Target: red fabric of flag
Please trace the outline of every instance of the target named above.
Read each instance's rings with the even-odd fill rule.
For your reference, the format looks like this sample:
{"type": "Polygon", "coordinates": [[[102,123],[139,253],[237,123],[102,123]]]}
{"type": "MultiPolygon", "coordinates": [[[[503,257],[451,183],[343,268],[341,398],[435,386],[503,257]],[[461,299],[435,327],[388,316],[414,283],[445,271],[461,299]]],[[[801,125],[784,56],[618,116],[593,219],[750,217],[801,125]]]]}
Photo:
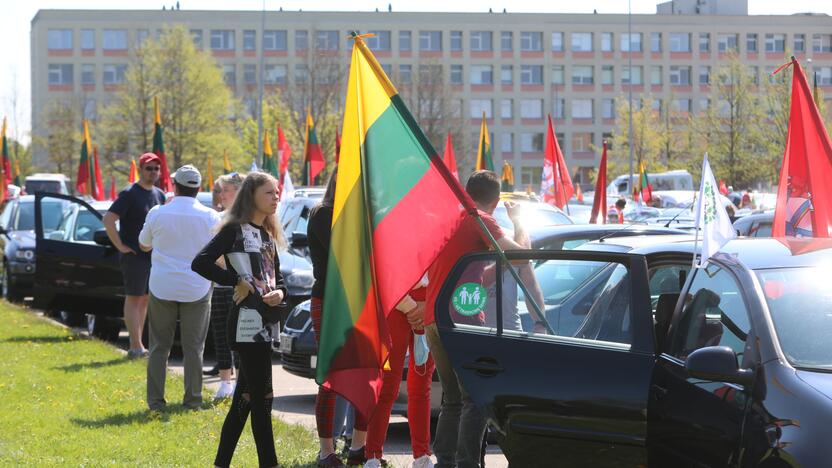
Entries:
{"type": "Polygon", "coordinates": [[[593,204],[590,219],[590,223],[598,223],[597,219],[600,213],[600,224],[606,224],[607,220],[606,176],[607,156],[607,142],[604,140],[602,156],[597,176],[593,204]]]}
{"type": "Polygon", "coordinates": [[[459,176],[454,152],[451,132],[449,131],[447,136],[445,148],[443,158],[443,160],[450,173],[459,181],[459,176]]]}
{"type": "Polygon", "coordinates": [[[832,193],[829,182],[832,178],[832,142],[825,128],[823,120],[813,99],[805,74],[797,61],[793,59],[791,64],[793,71],[790,117],[783,160],[777,194],[777,201],[771,235],[775,237],[789,236],[808,237],[832,237],[832,193]]]}
{"type": "Polygon", "coordinates": [[[555,134],[551,116],[549,114],[548,119],[547,135],[544,159],[544,165],[542,187],[544,201],[563,209],[574,193],[574,187],[566,163],[555,134]]]}

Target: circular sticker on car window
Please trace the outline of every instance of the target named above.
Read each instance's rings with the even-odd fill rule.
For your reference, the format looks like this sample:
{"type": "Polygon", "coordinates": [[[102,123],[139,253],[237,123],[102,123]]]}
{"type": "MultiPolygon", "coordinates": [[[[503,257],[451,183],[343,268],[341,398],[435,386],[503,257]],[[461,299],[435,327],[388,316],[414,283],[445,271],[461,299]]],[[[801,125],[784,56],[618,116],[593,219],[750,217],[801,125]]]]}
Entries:
{"type": "Polygon", "coordinates": [[[487,292],[485,288],[476,283],[464,283],[455,290],[452,297],[452,303],[457,312],[464,316],[473,316],[479,314],[485,307],[487,299],[487,292]]]}

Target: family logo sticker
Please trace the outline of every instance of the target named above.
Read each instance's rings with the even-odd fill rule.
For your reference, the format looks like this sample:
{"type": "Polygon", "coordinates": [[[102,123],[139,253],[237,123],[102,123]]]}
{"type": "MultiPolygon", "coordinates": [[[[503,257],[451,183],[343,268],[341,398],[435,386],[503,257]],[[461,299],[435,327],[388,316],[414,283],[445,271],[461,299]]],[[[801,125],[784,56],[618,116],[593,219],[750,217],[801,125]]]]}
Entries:
{"type": "Polygon", "coordinates": [[[476,283],[464,283],[455,290],[452,297],[452,303],[457,312],[464,316],[473,316],[479,314],[485,307],[487,299],[487,292],[485,288],[476,283]]]}

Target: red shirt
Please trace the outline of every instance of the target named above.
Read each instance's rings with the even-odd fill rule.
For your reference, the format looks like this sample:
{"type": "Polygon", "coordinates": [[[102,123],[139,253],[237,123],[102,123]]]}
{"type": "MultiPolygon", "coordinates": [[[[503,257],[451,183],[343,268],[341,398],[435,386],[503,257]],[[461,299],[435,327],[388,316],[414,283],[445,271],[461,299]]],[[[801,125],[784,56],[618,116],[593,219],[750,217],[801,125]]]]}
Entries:
{"type": "MultiPolygon", "coordinates": [[[[436,300],[446,278],[452,268],[461,257],[469,253],[490,250],[492,246],[477,220],[471,216],[467,216],[462,222],[459,228],[448,242],[443,250],[428,270],[428,277],[429,283],[427,288],[424,324],[428,325],[435,322],[434,307],[436,300]]],[[[484,224],[496,241],[504,237],[504,233],[493,216],[483,211],[478,212],[484,224]]]]}

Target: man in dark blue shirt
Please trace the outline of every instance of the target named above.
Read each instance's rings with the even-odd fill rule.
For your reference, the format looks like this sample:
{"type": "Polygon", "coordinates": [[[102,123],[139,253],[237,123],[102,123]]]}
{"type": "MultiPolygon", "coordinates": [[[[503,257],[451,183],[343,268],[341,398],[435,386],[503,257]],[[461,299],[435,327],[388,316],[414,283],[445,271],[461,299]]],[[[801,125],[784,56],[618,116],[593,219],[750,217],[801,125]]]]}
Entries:
{"type": "Polygon", "coordinates": [[[139,181],[122,191],[106,213],[103,220],[107,233],[114,247],[119,250],[121,266],[125,288],[124,320],[130,337],[130,347],[127,357],[134,358],[145,357],[147,352],[141,340],[148,305],[148,285],[151,262],[150,253],[142,251],[139,246],[138,237],[150,209],[165,202],[165,194],[155,184],[159,178],[161,162],[158,156],[152,153],[145,153],[139,160],[140,172],[139,181]],[[118,231],[116,227],[117,220],[120,224],[118,231]]]}

